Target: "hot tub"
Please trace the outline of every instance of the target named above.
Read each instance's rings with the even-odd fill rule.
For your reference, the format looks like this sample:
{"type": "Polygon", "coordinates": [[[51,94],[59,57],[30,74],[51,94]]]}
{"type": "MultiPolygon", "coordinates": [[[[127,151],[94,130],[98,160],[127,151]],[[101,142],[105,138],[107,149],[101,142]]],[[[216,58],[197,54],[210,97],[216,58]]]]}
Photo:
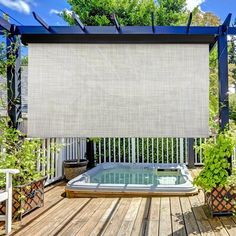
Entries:
{"type": "Polygon", "coordinates": [[[130,164],[132,163],[104,163],[96,166],[95,168],[91,169],[68,182],[66,189],[66,193],[67,197],[93,197],[106,196],[104,197],[113,196],[147,196],[170,195],[192,195],[198,192],[193,185],[191,176],[185,164],[162,164],[140,163],[130,164]]]}

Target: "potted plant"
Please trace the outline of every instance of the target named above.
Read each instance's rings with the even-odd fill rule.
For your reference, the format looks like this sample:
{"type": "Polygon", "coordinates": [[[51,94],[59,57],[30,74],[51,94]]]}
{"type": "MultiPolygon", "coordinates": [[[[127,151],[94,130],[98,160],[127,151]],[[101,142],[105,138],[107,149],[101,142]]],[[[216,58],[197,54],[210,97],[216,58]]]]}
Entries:
{"type": "Polygon", "coordinates": [[[235,170],[230,177],[231,169],[229,159],[231,158],[234,148],[236,145],[236,135],[235,130],[229,129],[219,133],[216,137],[211,137],[204,143],[197,147],[198,150],[202,149],[203,153],[203,158],[204,166],[202,170],[199,175],[195,178],[194,183],[203,189],[205,193],[205,200],[211,211],[212,215],[220,215],[231,214],[235,211],[236,191],[235,184],[233,184],[235,170]]]}
{"type": "MultiPolygon", "coordinates": [[[[43,205],[44,199],[44,185],[46,178],[41,171],[37,170],[37,160],[41,163],[45,162],[45,158],[43,155],[43,151],[41,147],[41,141],[38,139],[26,139],[24,134],[17,130],[8,126],[8,119],[2,118],[0,121],[0,147],[2,147],[0,151],[0,169],[18,169],[20,173],[13,176],[13,218],[21,219],[23,215],[27,214],[34,209],[43,205]]],[[[0,189],[5,188],[5,178],[2,174],[0,177],[0,189]]],[[[5,202],[0,203],[0,214],[5,212],[5,202]]]]}
{"type": "Polygon", "coordinates": [[[70,180],[80,175],[86,171],[87,170],[87,166],[88,162],[86,159],[71,159],[73,160],[68,160],[64,161],[64,172],[65,178],[66,180],[70,180]]]}

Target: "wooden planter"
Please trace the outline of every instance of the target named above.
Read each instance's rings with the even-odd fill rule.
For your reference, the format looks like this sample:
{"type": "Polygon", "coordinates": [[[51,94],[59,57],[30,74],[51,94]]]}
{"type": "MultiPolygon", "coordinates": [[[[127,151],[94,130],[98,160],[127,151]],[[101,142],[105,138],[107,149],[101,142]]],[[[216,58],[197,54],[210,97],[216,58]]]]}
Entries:
{"type": "Polygon", "coordinates": [[[211,211],[212,216],[229,215],[233,214],[235,212],[236,208],[236,187],[233,186],[228,188],[223,187],[219,187],[215,188],[210,192],[206,192],[205,195],[205,201],[206,203],[209,207],[211,211]]]}
{"type": "MultiPolygon", "coordinates": [[[[13,202],[12,211],[13,219],[20,220],[21,220],[24,215],[30,212],[35,209],[43,206],[44,202],[44,185],[47,177],[45,177],[39,180],[35,181],[34,181],[28,184],[17,186],[13,188],[13,202]]],[[[5,202],[1,202],[3,203],[0,203],[0,214],[5,214],[5,202]]]]}

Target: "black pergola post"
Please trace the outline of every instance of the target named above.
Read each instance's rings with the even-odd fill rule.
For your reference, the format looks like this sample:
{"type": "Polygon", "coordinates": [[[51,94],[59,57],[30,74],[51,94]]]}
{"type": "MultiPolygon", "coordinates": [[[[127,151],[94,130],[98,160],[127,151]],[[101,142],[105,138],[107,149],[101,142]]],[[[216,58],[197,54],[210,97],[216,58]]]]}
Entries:
{"type": "Polygon", "coordinates": [[[220,33],[218,39],[218,63],[219,83],[219,108],[220,128],[223,131],[228,124],[229,122],[229,110],[228,81],[228,61],[227,34],[226,29],[222,26],[220,26],[219,29],[220,33]]]}
{"type": "Polygon", "coordinates": [[[6,44],[7,50],[7,58],[10,62],[8,66],[7,67],[7,111],[10,118],[10,123],[9,125],[14,128],[18,128],[19,122],[19,118],[20,120],[22,112],[21,109],[21,56],[20,43],[17,39],[17,36],[13,36],[9,35],[7,38],[6,44]]]}
{"type": "MultiPolygon", "coordinates": [[[[229,91],[228,84],[228,48],[227,44],[228,26],[230,22],[230,21],[231,16],[226,23],[226,20],[223,25],[219,27],[218,46],[218,69],[219,89],[219,108],[220,130],[222,131],[226,128],[229,123],[229,100],[228,89],[229,91]]],[[[232,164],[232,158],[229,158],[230,167],[229,172],[229,174],[231,174],[232,164]]]]}

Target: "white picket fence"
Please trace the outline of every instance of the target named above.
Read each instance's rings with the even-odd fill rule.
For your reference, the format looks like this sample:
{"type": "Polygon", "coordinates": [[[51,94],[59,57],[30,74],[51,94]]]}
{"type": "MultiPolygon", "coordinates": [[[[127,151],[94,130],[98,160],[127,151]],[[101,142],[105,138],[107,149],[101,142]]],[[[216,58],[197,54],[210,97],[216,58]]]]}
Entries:
{"type": "MultiPolygon", "coordinates": [[[[188,138],[101,138],[98,142],[94,143],[94,156],[98,163],[109,162],[117,162],[140,163],[184,163],[188,164],[188,138]]],[[[200,151],[199,153],[195,152],[195,165],[202,165],[202,152],[200,151]]],[[[200,143],[205,141],[205,139],[195,139],[195,143],[200,143]]]]}
{"type": "Polygon", "coordinates": [[[37,163],[37,167],[38,171],[42,171],[44,175],[47,175],[47,180],[46,185],[56,181],[64,177],[63,168],[63,162],[66,160],[79,159],[83,159],[85,158],[86,148],[86,139],[82,138],[49,138],[51,139],[47,139],[43,140],[42,144],[43,154],[46,158],[46,162],[41,164],[39,160],[37,163]],[[52,147],[56,146],[54,145],[57,144],[61,146],[60,151],[59,153],[55,152],[52,147]]]}

